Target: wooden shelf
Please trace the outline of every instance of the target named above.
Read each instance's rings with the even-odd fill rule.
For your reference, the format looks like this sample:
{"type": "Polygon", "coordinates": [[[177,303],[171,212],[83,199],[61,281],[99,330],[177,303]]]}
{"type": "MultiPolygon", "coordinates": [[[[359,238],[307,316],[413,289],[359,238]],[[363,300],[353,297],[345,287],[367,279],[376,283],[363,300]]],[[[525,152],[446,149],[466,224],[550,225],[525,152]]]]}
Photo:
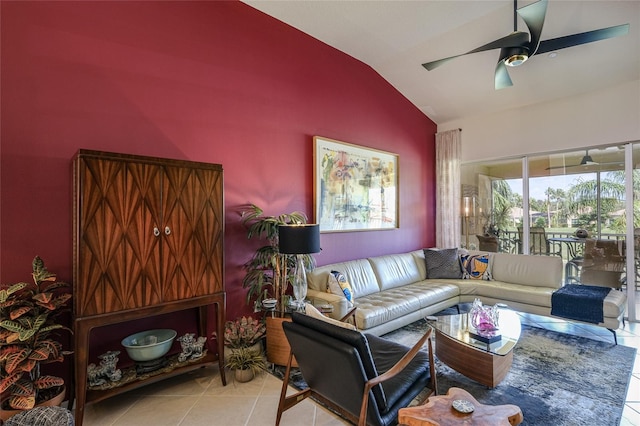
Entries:
{"type": "Polygon", "coordinates": [[[147,377],[143,379],[137,379],[121,386],[102,390],[90,389],[87,391],[85,405],[96,403],[122,393],[136,389],[154,383],[192,371],[209,366],[218,364],[218,357],[213,354],[208,353],[201,359],[188,364],[177,367],[169,372],[165,372],[147,377]]]}

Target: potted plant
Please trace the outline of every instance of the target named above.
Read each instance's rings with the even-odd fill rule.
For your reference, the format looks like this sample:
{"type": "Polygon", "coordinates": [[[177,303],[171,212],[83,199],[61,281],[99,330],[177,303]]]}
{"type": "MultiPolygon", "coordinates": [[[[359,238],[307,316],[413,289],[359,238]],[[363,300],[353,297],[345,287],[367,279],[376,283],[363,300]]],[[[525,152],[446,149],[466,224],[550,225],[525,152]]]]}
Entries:
{"type": "Polygon", "coordinates": [[[225,324],[225,329],[223,338],[225,347],[225,360],[227,360],[230,354],[241,348],[249,348],[254,351],[262,352],[260,341],[265,336],[266,328],[264,322],[260,321],[249,316],[247,317],[244,316],[233,321],[227,321],[225,324]]]}
{"type": "Polygon", "coordinates": [[[229,347],[234,349],[244,347],[249,347],[254,345],[260,341],[265,333],[265,327],[264,323],[250,316],[246,317],[244,316],[234,321],[227,321],[225,325],[224,344],[229,347]]]}
{"type": "Polygon", "coordinates": [[[253,379],[255,373],[262,369],[266,369],[266,364],[261,352],[245,347],[240,347],[233,351],[226,362],[225,366],[230,369],[234,370],[235,379],[239,382],[247,382],[253,379]]]}
{"type": "Polygon", "coordinates": [[[71,296],[69,284],[57,281],[55,274],[48,272],[41,258],[36,256],[32,263],[32,271],[33,283],[22,282],[0,286],[0,391],[3,403],[2,410],[25,410],[30,409],[57,394],[61,394],[60,403],[64,398],[64,381],[61,377],[41,374],[41,364],[63,361],[64,356],[72,352],[63,351],[62,345],[54,336],[61,330],[72,331],[67,327],[57,322],[57,316],[67,308],[67,303],[71,296]]]}
{"type": "MultiPolygon", "coordinates": [[[[248,304],[253,303],[256,311],[260,308],[262,300],[266,298],[276,298],[278,309],[283,310],[286,302],[285,293],[289,283],[293,281],[293,273],[295,269],[295,256],[289,255],[280,255],[278,248],[278,229],[279,225],[296,224],[307,224],[307,216],[301,212],[294,212],[277,216],[265,216],[262,209],[251,203],[241,212],[241,222],[247,229],[247,238],[263,238],[267,244],[257,249],[251,259],[243,265],[246,272],[243,282],[243,287],[248,289],[246,298],[248,304]]],[[[304,255],[304,262],[307,268],[315,266],[314,258],[310,255],[304,255]]]]}

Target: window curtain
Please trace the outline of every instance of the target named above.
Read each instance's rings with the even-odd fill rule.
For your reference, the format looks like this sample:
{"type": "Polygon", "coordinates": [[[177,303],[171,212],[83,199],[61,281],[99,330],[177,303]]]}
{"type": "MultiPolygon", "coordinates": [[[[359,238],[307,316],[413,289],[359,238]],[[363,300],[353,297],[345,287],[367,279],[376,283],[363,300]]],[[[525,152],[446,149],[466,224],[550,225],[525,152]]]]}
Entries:
{"type": "Polygon", "coordinates": [[[460,214],[461,192],[460,172],[461,154],[461,129],[436,133],[436,246],[440,248],[452,248],[460,246],[461,230],[460,214]]]}

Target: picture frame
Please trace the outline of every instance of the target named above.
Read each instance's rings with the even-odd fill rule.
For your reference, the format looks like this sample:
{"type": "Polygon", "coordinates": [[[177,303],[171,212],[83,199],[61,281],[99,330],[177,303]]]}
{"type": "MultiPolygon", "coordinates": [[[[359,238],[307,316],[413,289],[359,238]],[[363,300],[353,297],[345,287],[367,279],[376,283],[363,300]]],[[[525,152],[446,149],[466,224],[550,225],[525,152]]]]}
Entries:
{"type": "Polygon", "coordinates": [[[315,221],[319,224],[320,232],[340,232],[399,229],[399,158],[397,154],[339,141],[319,136],[314,136],[314,205],[315,221]]]}

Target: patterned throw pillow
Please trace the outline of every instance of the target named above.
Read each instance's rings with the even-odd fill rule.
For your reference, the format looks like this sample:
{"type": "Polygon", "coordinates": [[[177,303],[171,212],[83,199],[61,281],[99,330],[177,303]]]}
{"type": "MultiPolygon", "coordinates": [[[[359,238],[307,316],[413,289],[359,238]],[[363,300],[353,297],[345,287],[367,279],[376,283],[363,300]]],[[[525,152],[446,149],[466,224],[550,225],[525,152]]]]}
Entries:
{"type": "Polygon", "coordinates": [[[490,265],[490,255],[487,254],[471,255],[467,253],[463,253],[460,257],[463,271],[463,279],[492,280],[490,265]]]}
{"type": "Polygon", "coordinates": [[[328,281],[327,292],[338,295],[344,296],[350,304],[353,304],[354,295],[353,290],[350,284],[347,280],[344,274],[338,271],[331,271],[328,277],[328,281]]]}
{"type": "Polygon", "coordinates": [[[428,248],[423,250],[424,251],[427,274],[427,278],[432,279],[458,279],[462,278],[462,272],[458,250],[457,248],[446,249],[428,248]]]}

